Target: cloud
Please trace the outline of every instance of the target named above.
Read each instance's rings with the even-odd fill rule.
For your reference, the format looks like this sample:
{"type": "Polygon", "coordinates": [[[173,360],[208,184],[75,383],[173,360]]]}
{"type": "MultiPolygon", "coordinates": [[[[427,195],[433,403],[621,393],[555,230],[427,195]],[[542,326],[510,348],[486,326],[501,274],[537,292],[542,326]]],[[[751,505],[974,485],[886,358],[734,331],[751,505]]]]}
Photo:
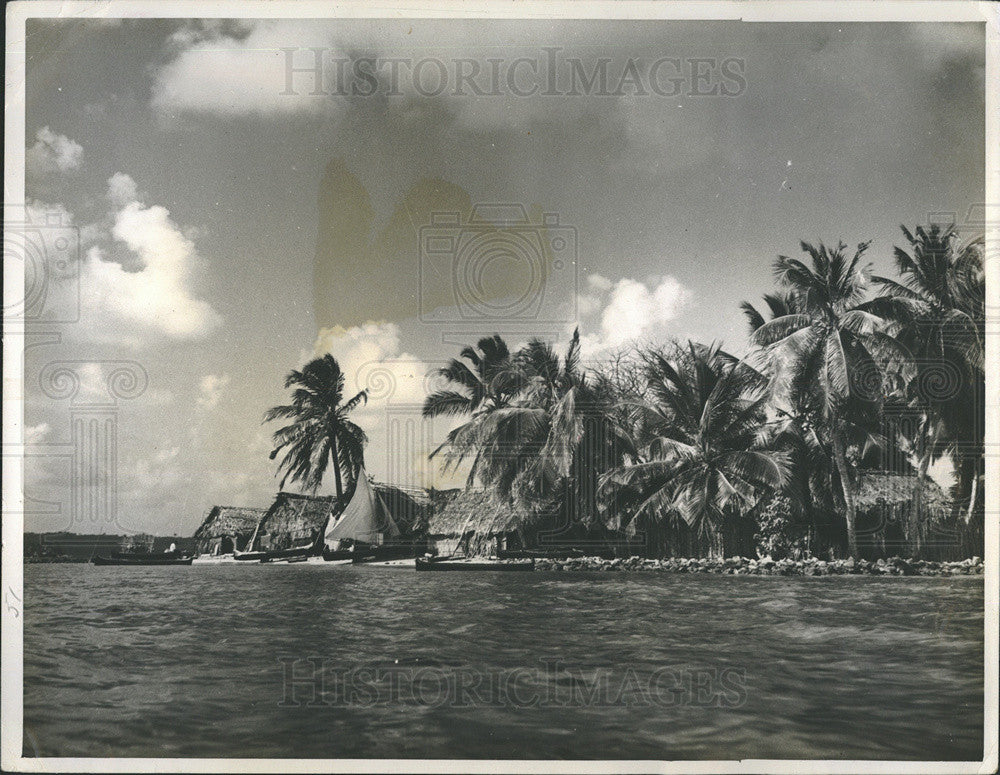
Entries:
{"type": "Polygon", "coordinates": [[[146,493],[155,492],[164,492],[181,485],[188,480],[188,476],[180,464],[181,459],[180,454],[181,448],[177,446],[160,449],[147,457],[140,458],[135,462],[130,477],[132,485],[146,493]]]}
{"type": "Polygon", "coordinates": [[[580,296],[578,307],[583,324],[581,328],[586,331],[588,317],[598,331],[584,334],[581,339],[584,355],[589,357],[625,344],[646,338],[666,334],[665,325],[676,318],[690,301],[692,292],[672,276],[657,277],[645,282],[629,278],[623,278],[614,283],[600,275],[590,275],[587,279],[587,291],[580,296]]]}
{"type": "Polygon", "coordinates": [[[230,378],[228,374],[217,375],[209,374],[202,378],[199,384],[199,394],[196,400],[197,405],[200,409],[207,410],[211,410],[217,406],[221,398],[223,392],[230,382],[230,378]]]}
{"type": "Polygon", "coordinates": [[[120,208],[126,206],[130,203],[139,200],[138,190],[135,182],[130,176],[124,173],[118,172],[109,178],[107,196],[113,205],[120,208]]]}
{"type": "Polygon", "coordinates": [[[185,112],[230,115],[286,115],[299,112],[326,112],[334,102],[330,96],[310,94],[311,88],[299,87],[310,74],[294,76],[297,94],[283,94],[286,90],[286,56],[282,48],[323,48],[323,62],[332,63],[331,29],[308,21],[263,21],[232,29],[219,24],[202,24],[185,27],[173,35],[170,42],[176,53],[156,74],[152,90],[152,107],[164,113],[185,112]]]}
{"type": "Polygon", "coordinates": [[[437,483],[439,464],[428,460],[428,454],[443,438],[443,434],[456,424],[451,417],[447,428],[432,427],[421,415],[421,407],[427,392],[428,375],[433,366],[401,350],[399,327],[394,323],[370,321],[350,328],[337,327],[321,329],[315,342],[313,358],[330,353],[338,360],[345,375],[347,398],[364,388],[369,392],[369,401],[352,414],[352,419],[364,429],[369,439],[365,457],[369,472],[382,479],[404,484],[427,486],[437,483]],[[433,429],[436,443],[427,439],[433,429]]]}
{"type": "Polygon", "coordinates": [[[89,308],[112,316],[120,321],[160,333],[176,339],[190,339],[205,335],[220,324],[221,318],[208,303],[196,297],[191,290],[193,271],[200,260],[193,243],[171,219],[168,211],[161,206],[148,206],[135,199],[137,185],[129,176],[119,173],[109,179],[108,197],[119,209],[111,215],[110,245],[94,245],[88,250],[81,277],[83,294],[89,308]],[[135,259],[137,271],[127,271],[123,264],[108,260],[108,247],[126,248],[135,259]]]}
{"type": "Polygon", "coordinates": [[[78,316],[89,339],[136,345],[146,343],[150,334],[177,339],[198,339],[221,325],[221,316],[194,292],[195,273],[201,261],[192,239],[199,232],[178,226],[163,206],[146,206],[140,199],[135,181],[125,173],[117,173],[108,180],[107,197],[113,208],[96,222],[77,226],[75,217],[64,205],[31,200],[24,210],[27,223],[46,224],[42,255],[46,256],[44,316],[75,320],[78,316]],[[60,236],[69,247],[58,249],[60,236]]]}
{"type": "Polygon", "coordinates": [[[83,158],[83,149],[80,144],[63,135],[54,132],[46,125],[37,131],[35,144],[26,151],[25,163],[27,175],[33,178],[41,178],[56,172],[64,173],[80,168],[83,158]]]}
{"type": "Polygon", "coordinates": [[[313,349],[313,358],[329,353],[337,359],[344,373],[348,397],[363,389],[369,390],[369,406],[389,403],[410,405],[422,403],[425,393],[426,377],[430,367],[418,358],[401,351],[399,326],[394,323],[369,321],[361,325],[348,328],[340,326],[321,329],[313,349]]]}

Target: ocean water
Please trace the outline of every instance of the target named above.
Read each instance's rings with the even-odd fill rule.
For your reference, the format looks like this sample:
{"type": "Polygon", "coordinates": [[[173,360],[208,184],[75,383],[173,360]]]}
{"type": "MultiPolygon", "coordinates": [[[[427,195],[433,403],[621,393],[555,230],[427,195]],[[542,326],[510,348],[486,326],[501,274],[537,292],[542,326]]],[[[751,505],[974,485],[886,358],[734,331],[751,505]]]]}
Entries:
{"type": "Polygon", "coordinates": [[[148,568],[102,568],[86,565],[29,565],[25,568],[24,663],[24,754],[31,756],[157,757],[392,758],[665,759],[768,758],[981,759],[983,738],[983,585],[981,577],[933,578],[822,577],[804,578],[612,573],[421,573],[399,568],[243,565],[148,568]]]}

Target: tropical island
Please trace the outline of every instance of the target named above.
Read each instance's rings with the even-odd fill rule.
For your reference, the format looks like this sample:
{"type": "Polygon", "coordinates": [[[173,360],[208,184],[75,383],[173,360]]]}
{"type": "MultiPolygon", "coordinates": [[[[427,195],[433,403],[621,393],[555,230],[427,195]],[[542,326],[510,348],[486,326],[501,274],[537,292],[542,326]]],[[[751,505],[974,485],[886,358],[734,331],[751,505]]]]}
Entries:
{"type": "MultiPolygon", "coordinates": [[[[983,542],[985,276],[982,237],[963,243],[953,226],[902,228],[906,243],[893,251],[898,277],[873,276],[863,258],[868,247],[801,243],[803,258],[779,257],[773,265],[777,289],[764,297],[765,312],[744,301],[749,338],[744,358],[733,356],[720,343],[668,342],[626,348],[594,365],[583,362],[579,330],[561,350],[538,338],[514,350],[498,335],[483,338],[438,371],[445,385],[426,397],[422,414],[463,419],[432,455],[446,469],[468,471],[464,490],[422,491],[373,482],[374,498],[391,517],[398,541],[419,552],[491,556],[538,556],[540,568],[625,568],[734,573],[965,573],[982,571],[983,542]],[[927,475],[931,464],[948,461],[955,481],[947,491],[927,475]]],[[[269,510],[215,506],[195,535],[198,552],[278,549],[321,540],[325,525],[336,523],[363,475],[365,433],[349,416],[368,398],[364,390],[348,398],[340,365],[328,354],[287,375],[292,402],[268,410],[264,421],[289,420],[272,435],[282,486],[297,482],[307,494],[281,492],[269,510]],[[314,495],[331,468],[337,495],[314,495]]]]}

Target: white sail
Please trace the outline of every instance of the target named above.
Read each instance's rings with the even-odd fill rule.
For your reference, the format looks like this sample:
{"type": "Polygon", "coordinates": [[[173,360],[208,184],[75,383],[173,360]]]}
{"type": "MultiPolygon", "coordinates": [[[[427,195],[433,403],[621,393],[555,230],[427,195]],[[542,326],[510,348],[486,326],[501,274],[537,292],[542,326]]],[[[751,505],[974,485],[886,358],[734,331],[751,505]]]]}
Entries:
{"type": "Polygon", "coordinates": [[[382,535],[398,537],[400,532],[383,501],[371,488],[363,467],[359,472],[355,489],[351,499],[338,520],[327,528],[324,538],[326,545],[330,546],[333,542],[346,539],[371,544],[378,544],[382,535]]]}

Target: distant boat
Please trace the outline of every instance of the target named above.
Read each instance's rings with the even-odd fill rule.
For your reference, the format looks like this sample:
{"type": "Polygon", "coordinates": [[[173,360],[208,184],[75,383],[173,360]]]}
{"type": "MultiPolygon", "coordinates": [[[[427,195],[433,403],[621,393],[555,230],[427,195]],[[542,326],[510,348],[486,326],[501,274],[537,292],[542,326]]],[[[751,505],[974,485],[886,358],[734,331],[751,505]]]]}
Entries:
{"type": "Polygon", "coordinates": [[[193,556],[179,556],[175,554],[166,554],[162,555],[152,554],[115,554],[110,557],[96,556],[91,560],[93,564],[99,566],[147,566],[154,565],[158,566],[171,565],[192,565],[193,556]]]}
{"type": "Polygon", "coordinates": [[[416,558],[415,567],[417,571],[534,571],[534,559],[509,561],[485,558],[444,557],[442,558],[416,558]]]}

